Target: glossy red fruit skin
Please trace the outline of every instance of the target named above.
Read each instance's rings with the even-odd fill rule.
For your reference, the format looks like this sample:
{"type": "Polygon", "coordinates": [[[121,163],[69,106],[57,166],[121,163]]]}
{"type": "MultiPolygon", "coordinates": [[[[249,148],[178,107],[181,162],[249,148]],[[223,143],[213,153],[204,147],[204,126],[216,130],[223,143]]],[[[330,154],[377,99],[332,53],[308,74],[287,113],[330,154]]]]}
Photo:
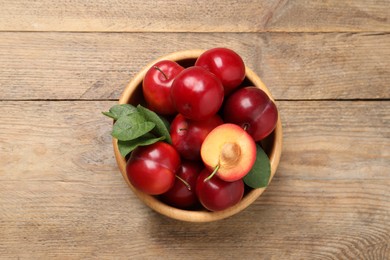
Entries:
{"type": "Polygon", "coordinates": [[[188,119],[197,120],[204,120],[216,114],[222,105],[224,97],[224,90],[221,82],[215,75],[203,68],[192,66],[182,71],[174,80],[171,89],[171,98],[174,106],[178,112],[188,119]]]}
{"type": "Polygon", "coordinates": [[[252,136],[255,141],[260,141],[269,135],[275,129],[278,118],[278,111],[275,104],[263,90],[255,87],[245,87],[236,91],[226,100],[223,111],[223,118],[225,122],[233,123],[238,125],[245,129],[252,136]]]}
{"type": "Polygon", "coordinates": [[[158,195],[166,192],[174,185],[175,175],[179,168],[181,163],[180,157],[176,150],[170,145],[164,142],[158,142],[151,145],[138,147],[132,152],[126,166],[126,170],[129,181],[137,189],[151,195],[158,195]]]}
{"type": "Polygon", "coordinates": [[[201,146],[208,133],[216,127],[224,123],[218,115],[214,115],[205,120],[200,121],[196,121],[185,118],[182,114],[178,114],[174,119],[171,124],[170,130],[170,134],[172,139],[172,144],[179,153],[181,157],[190,160],[200,160],[200,152],[201,146]]]}
{"type": "Polygon", "coordinates": [[[244,192],[244,183],[242,179],[232,182],[227,182],[220,179],[216,176],[214,176],[209,180],[205,182],[204,180],[211,174],[211,170],[205,169],[199,174],[196,185],[196,193],[201,204],[207,209],[211,211],[219,211],[224,210],[235,205],[240,202],[243,196],[244,192]]]}
{"type": "Polygon", "coordinates": [[[197,178],[202,168],[200,164],[194,162],[188,161],[182,161],[181,167],[179,169],[176,175],[186,181],[190,187],[190,191],[188,188],[182,181],[176,178],[174,186],[165,193],[161,195],[161,199],[168,204],[177,208],[186,209],[194,207],[199,204],[199,202],[195,190],[197,178]]]}
{"type": "Polygon", "coordinates": [[[162,60],[153,65],[146,73],[143,82],[143,94],[149,108],[150,109],[160,114],[165,115],[171,115],[176,113],[176,110],[173,105],[170,96],[170,89],[172,85],[174,79],[184,68],[177,63],[173,61],[167,60],[162,60]]]}
{"type": "Polygon", "coordinates": [[[214,48],[204,52],[204,53],[199,56],[194,65],[203,67],[211,72],[217,76],[221,81],[224,87],[225,95],[229,94],[232,90],[239,86],[243,81],[245,77],[245,66],[243,61],[241,57],[237,53],[230,49],[226,48],[214,48]]]}

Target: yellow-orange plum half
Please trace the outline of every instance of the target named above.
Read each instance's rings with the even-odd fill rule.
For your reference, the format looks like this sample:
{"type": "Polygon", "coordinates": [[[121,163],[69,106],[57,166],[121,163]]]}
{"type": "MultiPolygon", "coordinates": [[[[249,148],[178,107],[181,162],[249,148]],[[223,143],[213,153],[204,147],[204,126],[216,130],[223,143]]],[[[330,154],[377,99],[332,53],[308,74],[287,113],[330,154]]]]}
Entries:
{"type": "Polygon", "coordinates": [[[218,168],[216,175],[221,179],[225,181],[235,181],[244,177],[252,168],[256,159],[256,145],[252,137],[243,129],[237,125],[229,123],[225,123],[213,129],[207,136],[201,146],[201,157],[206,167],[212,170],[218,168]]]}

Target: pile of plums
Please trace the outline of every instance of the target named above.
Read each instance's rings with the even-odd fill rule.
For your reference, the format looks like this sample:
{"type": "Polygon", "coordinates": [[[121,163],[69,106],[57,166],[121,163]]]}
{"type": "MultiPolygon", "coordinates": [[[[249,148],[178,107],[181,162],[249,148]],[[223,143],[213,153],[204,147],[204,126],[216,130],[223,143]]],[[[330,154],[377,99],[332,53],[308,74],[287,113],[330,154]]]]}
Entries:
{"type": "Polygon", "coordinates": [[[162,60],[150,67],[143,80],[142,91],[148,108],[163,117],[169,119],[172,143],[160,141],[150,145],[137,147],[130,155],[126,169],[129,180],[134,187],[150,195],[155,195],[164,202],[175,207],[185,209],[195,209],[204,208],[211,211],[218,211],[226,209],[236,204],[242,199],[245,188],[244,177],[252,168],[256,159],[256,145],[273,131],[278,119],[278,111],[276,105],[263,90],[243,83],[246,75],[243,59],[233,50],[225,48],[214,48],[206,51],[200,55],[192,66],[185,68],[172,60],[162,60]]]}

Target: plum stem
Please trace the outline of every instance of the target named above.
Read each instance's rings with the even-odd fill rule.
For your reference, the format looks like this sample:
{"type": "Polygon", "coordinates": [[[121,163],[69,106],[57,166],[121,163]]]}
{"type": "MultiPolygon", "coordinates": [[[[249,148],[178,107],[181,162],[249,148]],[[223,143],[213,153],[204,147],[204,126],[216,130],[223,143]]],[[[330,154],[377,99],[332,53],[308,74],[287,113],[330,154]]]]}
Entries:
{"type": "Polygon", "coordinates": [[[210,180],[218,171],[220,167],[220,164],[218,164],[214,169],[212,173],[206,178],[205,177],[204,182],[206,182],[210,180]]]}
{"type": "Polygon", "coordinates": [[[163,77],[164,75],[165,80],[168,80],[168,78],[166,74],[157,66],[154,66],[154,69],[158,70],[161,74],[162,72],[163,77]]]}
{"type": "Polygon", "coordinates": [[[191,187],[188,182],[184,180],[184,179],[177,175],[174,176],[179,179],[187,188],[190,192],[191,188],[191,187]]]}

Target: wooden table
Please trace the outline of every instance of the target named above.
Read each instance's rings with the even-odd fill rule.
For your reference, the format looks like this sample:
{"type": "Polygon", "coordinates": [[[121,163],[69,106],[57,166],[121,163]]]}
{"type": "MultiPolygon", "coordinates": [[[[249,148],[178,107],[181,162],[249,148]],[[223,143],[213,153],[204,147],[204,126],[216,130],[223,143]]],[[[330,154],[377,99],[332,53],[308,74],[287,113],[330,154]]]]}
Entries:
{"type": "Polygon", "coordinates": [[[390,259],[390,0],[323,1],[260,1],[254,0],[200,1],[98,1],[0,0],[0,259],[161,259],[382,259],[390,259]],[[115,163],[110,136],[111,121],[100,114],[116,103],[125,86],[138,70],[155,58],[174,51],[197,48],[207,49],[225,45],[242,55],[247,65],[260,75],[273,94],[280,110],[284,131],[284,146],[280,165],[274,179],[264,194],[251,206],[239,214],[219,222],[199,224],[176,221],[159,215],[141,203],[133,194],[124,181],[115,163]]]}

